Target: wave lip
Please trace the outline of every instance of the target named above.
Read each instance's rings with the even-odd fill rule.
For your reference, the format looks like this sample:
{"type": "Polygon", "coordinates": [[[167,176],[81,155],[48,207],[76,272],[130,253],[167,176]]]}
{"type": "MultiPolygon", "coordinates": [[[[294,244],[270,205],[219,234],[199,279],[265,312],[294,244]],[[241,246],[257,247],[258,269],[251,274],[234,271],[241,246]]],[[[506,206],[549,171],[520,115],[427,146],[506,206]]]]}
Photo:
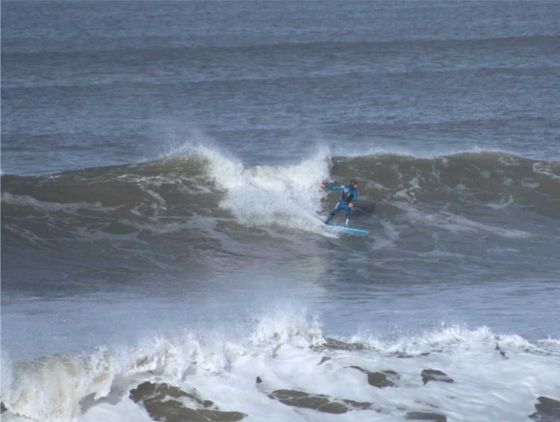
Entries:
{"type": "Polygon", "coordinates": [[[238,222],[251,226],[279,225],[283,227],[302,230],[319,232],[321,225],[316,216],[320,209],[320,203],[323,196],[319,188],[320,183],[328,177],[329,165],[328,158],[325,152],[320,153],[314,158],[305,160],[298,164],[286,166],[258,166],[248,169],[241,164],[207,148],[199,147],[196,152],[208,160],[208,168],[209,174],[219,188],[223,189],[224,195],[220,203],[222,207],[232,212],[238,222]]]}

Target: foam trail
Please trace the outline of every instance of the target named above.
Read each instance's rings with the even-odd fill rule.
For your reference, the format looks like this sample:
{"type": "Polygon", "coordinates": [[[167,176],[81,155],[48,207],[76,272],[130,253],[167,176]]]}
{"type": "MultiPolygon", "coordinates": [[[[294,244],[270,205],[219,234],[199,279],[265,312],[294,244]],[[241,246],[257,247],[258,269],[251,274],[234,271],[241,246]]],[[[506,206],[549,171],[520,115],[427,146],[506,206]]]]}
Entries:
{"type": "Polygon", "coordinates": [[[415,207],[406,203],[401,202],[392,204],[399,208],[406,211],[410,220],[416,223],[420,222],[427,225],[444,229],[455,233],[483,231],[495,234],[505,238],[526,238],[531,236],[529,232],[515,229],[507,229],[489,225],[474,221],[463,216],[457,215],[447,211],[441,211],[438,213],[428,213],[420,211],[415,207]]]}

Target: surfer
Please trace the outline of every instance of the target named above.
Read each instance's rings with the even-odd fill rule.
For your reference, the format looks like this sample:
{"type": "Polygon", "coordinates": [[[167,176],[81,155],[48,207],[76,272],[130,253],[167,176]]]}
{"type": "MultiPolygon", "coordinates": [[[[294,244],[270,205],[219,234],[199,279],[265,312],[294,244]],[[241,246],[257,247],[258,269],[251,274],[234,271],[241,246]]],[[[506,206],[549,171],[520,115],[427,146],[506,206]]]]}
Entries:
{"type": "Polygon", "coordinates": [[[334,182],[328,183],[323,182],[321,185],[322,188],[328,190],[341,190],[341,199],[338,203],[325,222],[327,224],[341,211],[345,211],[346,215],[345,226],[348,226],[349,222],[349,217],[355,203],[358,199],[359,195],[358,190],[358,182],[352,179],[349,184],[342,184],[334,182]]]}

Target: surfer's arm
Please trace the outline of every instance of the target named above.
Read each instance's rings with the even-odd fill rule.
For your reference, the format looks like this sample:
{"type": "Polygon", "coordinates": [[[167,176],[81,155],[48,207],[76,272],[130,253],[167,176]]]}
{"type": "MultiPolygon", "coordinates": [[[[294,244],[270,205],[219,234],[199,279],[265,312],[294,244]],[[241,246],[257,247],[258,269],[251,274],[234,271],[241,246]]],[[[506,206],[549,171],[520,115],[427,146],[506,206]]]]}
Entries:
{"type": "Polygon", "coordinates": [[[322,188],[326,190],[333,190],[331,191],[342,190],[344,187],[344,185],[335,182],[329,183],[325,183],[324,181],[321,185],[322,188]]]}

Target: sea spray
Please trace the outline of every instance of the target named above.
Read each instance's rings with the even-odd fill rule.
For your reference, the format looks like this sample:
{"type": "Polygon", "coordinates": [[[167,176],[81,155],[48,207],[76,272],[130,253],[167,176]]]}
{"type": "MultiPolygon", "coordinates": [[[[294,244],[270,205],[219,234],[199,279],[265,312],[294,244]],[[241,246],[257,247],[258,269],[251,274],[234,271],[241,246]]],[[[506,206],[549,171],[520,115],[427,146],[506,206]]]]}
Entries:
{"type": "Polygon", "coordinates": [[[146,382],[169,386],[213,403],[213,408],[244,413],[251,419],[268,411],[271,420],[331,420],[324,410],[311,406],[302,411],[297,404],[283,404],[274,400],[274,391],[283,391],[287,394],[319,395],[329,402],[342,404],[345,413],[335,420],[402,420],[408,413],[432,411],[457,420],[472,418],[483,421],[522,419],[530,414],[537,396],[554,396],[560,389],[557,376],[560,369],[560,352],[555,339],[548,340],[549,346],[545,349],[518,336],[496,334],[486,327],[471,329],[454,326],[393,340],[358,336],[333,338],[322,333],[317,319],[301,312],[287,309],[258,318],[245,337],[232,338],[214,333],[188,330],[176,337],[155,337],[139,343],[136,347],[119,350],[103,350],[75,357],[58,355],[10,364],[10,368],[3,367],[3,373],[13,371],[12,379],[3,386],[2,400],[8,410],[5,416],[9,421],[15,415],[25,416],[31,420],[90,420],[110,408],[114,416],[132,407],[129,391],[146,382]],[[390,386],[370,384],[364,373],[374,373],[390,374],[392,381],[390,386]]]}
{"type": "Polygon", "coordinates": [[[200,147],[196,152],[208,160],[209,174],[225,192],[224,197],[221,202],[221,206],[231,211],[242,224],[257,226],[276,224],[281,226],[308,231],[320,231],[320,225],[316,217],[320,210],[321,200],[324,196],[319,187],[320,183],[328,177],[329,171],[329,161],[326,152],[321,152],[315,157],[294,165],[284,166],[258,166],[251,168],[246,168],[238,161],[230,159],[215,151],[200,147]]]}

